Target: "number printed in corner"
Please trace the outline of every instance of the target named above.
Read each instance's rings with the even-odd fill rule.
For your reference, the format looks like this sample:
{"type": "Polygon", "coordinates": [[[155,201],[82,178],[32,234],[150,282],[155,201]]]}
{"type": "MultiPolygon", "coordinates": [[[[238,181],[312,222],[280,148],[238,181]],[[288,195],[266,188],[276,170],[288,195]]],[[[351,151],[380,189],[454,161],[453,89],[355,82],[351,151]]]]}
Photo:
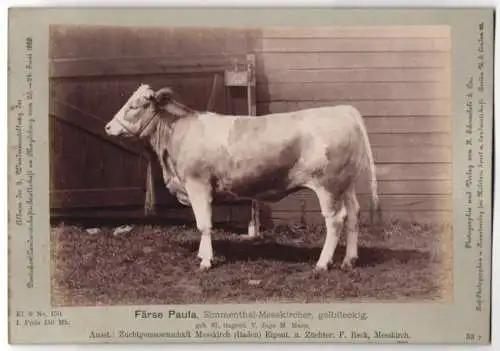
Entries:
{"type": "Polygon", "coordinates": [[[49,313],[42,311],[16,311],[15,316],[16,316],[15,325],[18,327],[25,327],[58,326],[69,326],[70,324],[69,320],[65,319],[60,311],[54,310],[49,313]]]}
{"type": "Polygon", "coordinates": [[[481,339],[481,335],[479,335],[472,333],[466,333],[465,336],[466,341],[480,341],[481,339]]]}

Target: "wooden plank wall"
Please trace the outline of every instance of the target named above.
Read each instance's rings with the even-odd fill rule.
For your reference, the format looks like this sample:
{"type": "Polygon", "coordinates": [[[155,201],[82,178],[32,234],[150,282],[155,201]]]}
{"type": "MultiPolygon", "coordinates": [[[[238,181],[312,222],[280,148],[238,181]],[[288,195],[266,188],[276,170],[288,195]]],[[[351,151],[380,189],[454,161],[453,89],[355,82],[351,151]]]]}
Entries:
{"type": "MultiPolygon", "coordinates": [[[[421,221],[448,219],[451,214],[451,135],[450,96],[450,33],[447,27],[408,27],[372,27],[310,28],[271,28],[262,30],[257,49],[258,66],[257,111],[259,115],[325,105],[352,104],[361,111],[368,130],[376,164],[381,204],[385,217],[407,218],[421,221]]],[[[303,191],[270,207],[275,220],[289,221],[294,219],[321,220],[317,199],[311,191],[303,191]]],[[[362,211],[367,211],[369,203],[367,177],[362,177],[358,189],[362,211]]]]}
{"type": "MultiPolygon", "coordinates": [[[[145,168],[130,144],[121,144],[106,137],[102,128],[141,81],[156,87],[173,86],[182,101],[194,108],[205,109],[214,75],[220,73],[231,57],[255,51],[257,60],[257,115],[303,108],[346,103],[356,106],[363,115],[374,151],[382,206],[385,215],[418,220],[441,220],[451,215],[451,132],[450,99],[450,33],[447,27],[410,27],[268,28],[260,30],[207,29],[191,28],[116,28],[92,26],[52,26],[51,31],[51,145],[54,155],[51,162],[51,191],[53,208],[76,210],[75,215],[83,208],[106,206],[113,212],[119,207],[142,206],[145,168]]],[[[276,222],[321,220],[317,199],[310,191],[303,191],[267,208],[270,219],[276,222]]],[[[215,112],[245,111],[244,94],[232,96],[223,91],[215,106],[215,112]],[[228,101],[238,103],[228,107],[228,101]]],[[[369,207],[368,186],[364,177],[359,184],[360,201],[363,212],[369,207]]]]}

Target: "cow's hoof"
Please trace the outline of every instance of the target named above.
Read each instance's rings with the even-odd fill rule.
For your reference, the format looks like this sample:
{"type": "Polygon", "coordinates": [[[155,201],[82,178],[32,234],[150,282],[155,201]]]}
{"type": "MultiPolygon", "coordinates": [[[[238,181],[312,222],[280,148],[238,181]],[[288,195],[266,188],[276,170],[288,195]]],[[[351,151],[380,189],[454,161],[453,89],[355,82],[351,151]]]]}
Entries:
{"type": "Polygon", "coordinates": [[[200,263],[200,269],[203,270],[208,270],[210,269],[212,265],[211,266],[211,261],[209,260],[202,260],[200,263]]]}
{"type": "Polygon", "coordinates": [[[356,259],[358,259],[355,257],[353,258],[347,259],[347,258],[343,260],[343,261],[341,265],[341,270],[346,271],[352,271],[354,268],[356,259]]]}
{"type": "Polygon", "coordinates": [[[328,270],[328,265],[317,264],[314,269],[314,271],[319,273],[322,272],[327,272],[328,270]]]}

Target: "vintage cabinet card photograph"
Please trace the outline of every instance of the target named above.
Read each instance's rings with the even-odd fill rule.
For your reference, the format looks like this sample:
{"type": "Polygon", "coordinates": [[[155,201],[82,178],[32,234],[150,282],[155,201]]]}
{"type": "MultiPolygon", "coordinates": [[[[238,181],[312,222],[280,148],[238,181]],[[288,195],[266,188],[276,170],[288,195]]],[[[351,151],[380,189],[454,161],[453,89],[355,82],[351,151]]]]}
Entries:
{"type": "Polygon", "coordinates": [[[12,344],[57,343],[385,343],[490,344],[492,205],[493,85],[494,10],[466,8],[431,9],[183,8],[122,8],[13,8],[9,9],[8,72],[9,339],[12,344]]]}

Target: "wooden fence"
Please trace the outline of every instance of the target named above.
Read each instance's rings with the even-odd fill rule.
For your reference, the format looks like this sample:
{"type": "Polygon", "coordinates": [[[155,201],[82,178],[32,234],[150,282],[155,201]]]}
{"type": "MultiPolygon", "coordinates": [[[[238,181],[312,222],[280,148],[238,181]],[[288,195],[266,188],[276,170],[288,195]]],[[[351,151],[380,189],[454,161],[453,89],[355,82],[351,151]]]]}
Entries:
{"type": "MultiPolygon", "coordinates": [[[[141,82],[157,87],[172,86],[183,102],[194,108],[205,109],[216,73],[221,75],[231,58],[251,52],[257,56],[257,115],[291,110],[302,108],[346,103],[356,106],[363,115],[374,151],[382,208],[385,215],[424,221],[449,219],[451,212],[450,34],[447,27],[399,27],[269,28],[256,30],[123,28],[55,26],[51,34],[51,100],[50,107],[52,162],[51,203],[54,215],[124,216],[141,215],[140,208],[144,200],[144,181],[145,169],[133,145],[108,138],[103,131],[103,124],[108,121],[141,82]]],[[[312,192],[304,190],[268,207],[272,221],[309,220],[320,219],[318,203],[312,192]]],[[[245,112],[244,92],[230,93],[223,89],[218,93],[215,112],[245,112]]],[[[368,185],[364,177],[360,181],[358,190],[362,211],[368,209],[368,185]]],[[[221,206],[220,220],[233,220],[247,211],[221,206]]],[[[165,193],[161,201],[173,208],[177,204],[165,193]]],[[[169,216],[192,216],[188,211],[181,215],[177,211],[167,210],[169,216]]]]}

